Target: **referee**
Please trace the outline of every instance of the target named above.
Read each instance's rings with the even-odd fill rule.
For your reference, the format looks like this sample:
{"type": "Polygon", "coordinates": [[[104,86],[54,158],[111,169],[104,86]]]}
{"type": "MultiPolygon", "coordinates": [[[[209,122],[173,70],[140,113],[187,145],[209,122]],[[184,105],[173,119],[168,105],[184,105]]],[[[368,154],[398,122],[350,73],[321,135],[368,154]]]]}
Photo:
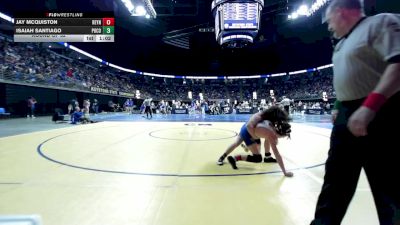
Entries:
{"type": "Polygon", "coordinates": [[[335,46],[333,54],[334,88],[339,102],[335,116],[330,142],[330,147],[325,167],[325,174],[323,186],[317,202],[315,216],[312,225],[340,225],[357,187],[361,169],[366,173],[378,214],[380,225],[400,225],[400,183],[396,181],[399,176],[400,169],[398,165],[400,157],[399,134],[395,132],[400,126],[400,15],[384,13],[369,17],[364,16],[362,3],[358,0],[332,0],[326,11],[326,17],[329,29],[339,41],[335,46]]]}

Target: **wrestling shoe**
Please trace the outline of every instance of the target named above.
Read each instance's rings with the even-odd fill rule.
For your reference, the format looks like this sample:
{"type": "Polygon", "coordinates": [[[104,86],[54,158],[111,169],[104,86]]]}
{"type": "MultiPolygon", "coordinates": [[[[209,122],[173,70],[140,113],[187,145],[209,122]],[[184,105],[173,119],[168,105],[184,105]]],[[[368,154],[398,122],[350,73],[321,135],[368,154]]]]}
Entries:
{"type": "Polygon", "coordinates": [[[217,165],[222,166],[224,163],[224,157],[223,159],[222,157],[218,159],[217,164],[217,165]]]}
{"type": "Polygon", "coordinates": [[[264,157],[264,163],[275,163],[278,161],[270,156],[267,157],[264,157]]]}
{"type": "Polygon", "coordinates": [[[236,161],[232,156],[228,156],[228,158],[227,158],[229,163],[230,163],[233,169],[237,170],[238,169],[236,165],[236,161]]]}

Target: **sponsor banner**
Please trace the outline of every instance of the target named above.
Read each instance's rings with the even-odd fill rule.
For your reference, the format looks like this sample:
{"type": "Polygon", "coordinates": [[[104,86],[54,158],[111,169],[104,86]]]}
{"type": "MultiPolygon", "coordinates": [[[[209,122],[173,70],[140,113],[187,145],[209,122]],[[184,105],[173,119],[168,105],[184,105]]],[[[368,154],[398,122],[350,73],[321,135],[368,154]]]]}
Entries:
{"type": "Polygon", "coordinates": [[[186,109],[172,109],[172,114],[188,114],[188,110],[186,109]]]}
{"type": "Polygon", "coordinates": [[[230,107],[223,107],[224,114],[231,114],[233,111],[234,110],[230,107]]]}
{"type": "Polygon", "coordinates": [[[324,114],[324,110],[322,109],[306,109],[305,112],[305,114],[319,115],[323,115],[324,114]]]}
{"type": "Polygon", "coordinates": [[[237,114],[252,114],[252,109],[250,108],[237,108],[237,114]]]}
{"type": "Polygon", "coordinates": [[[134,98],[135,96],[135,94],[134,93],[130,93],[119,91],[118,90],[118,95],[127,97],[134,98]]]}
{"type": "Polygon", "coordinates": [[[94,87],[90,87],[90,91],[94,92],[99,93],[109,94],[122,96],[127,97],[131,97],[131,98],[135,97],[135,95],[134,93],[130,93],[119,91],[112,90],[105,88],[94,87]]]}

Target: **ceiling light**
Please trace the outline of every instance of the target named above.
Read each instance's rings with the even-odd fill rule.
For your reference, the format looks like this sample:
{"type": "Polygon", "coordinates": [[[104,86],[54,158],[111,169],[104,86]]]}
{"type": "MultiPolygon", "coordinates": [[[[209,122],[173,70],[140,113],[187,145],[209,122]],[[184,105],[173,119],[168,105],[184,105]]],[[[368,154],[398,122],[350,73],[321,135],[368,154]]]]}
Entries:
{"type": "Polygon", "coordinates": [[[140,5],[136,7],[135,11],[138,16],[142,16],[146,15],[146,11],[144,7],[141,5],[140,5]]]}
{"type": "Polygon", "coordinates": [[[150,0],[121,0],[121,1],[125,6],[132,16],[144,16],[147,18],[156,18],[157,14],[150,0]]]}
{"type": "Polygon", "coordinates": [[[311,6],[311,7],[306,6],[308,5],[302,5],[294,12],[287,16],[289,20],[296,19],[301,16],[306,16],[308,17],[315,13],[318,10],[327,4],[330,0],[316,0],[311,6]]]}

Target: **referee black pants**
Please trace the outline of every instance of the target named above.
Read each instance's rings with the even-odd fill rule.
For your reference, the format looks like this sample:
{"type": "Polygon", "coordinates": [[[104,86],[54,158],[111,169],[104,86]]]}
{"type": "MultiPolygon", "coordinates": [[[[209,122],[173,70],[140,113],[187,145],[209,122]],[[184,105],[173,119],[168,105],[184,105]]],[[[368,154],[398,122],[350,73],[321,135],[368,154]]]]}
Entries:
{"type": "Polygon", "coordinates": [[[152,110],[150,106],[146,106],[145,109],[146,116],[148,117],[150,113],[150,117],[152,117],[152,110]]]}
{"type": "Polygon", "coordinates": [[[400,176],[400,138],[398,129],[400,129],[400,93],[397,93],[384,104],[368,127],[368,135],[363,137],[356,137],[351,134],[347,127],[347,122],[352,113],[361,105],[364,99],[342,102],[342,108],[339,109],[339,114],[332,130],[330,142],[330,147],[325,167],[325,173],[323,186],[316,205],[315,218],[311,224],[314,225],[340,225],[354,194],[356,189],[362,167],[365,172],[371,188],[379,219],[381,225],[396,225],[400,224],[400,184],[398,180],[400,176]]]}

